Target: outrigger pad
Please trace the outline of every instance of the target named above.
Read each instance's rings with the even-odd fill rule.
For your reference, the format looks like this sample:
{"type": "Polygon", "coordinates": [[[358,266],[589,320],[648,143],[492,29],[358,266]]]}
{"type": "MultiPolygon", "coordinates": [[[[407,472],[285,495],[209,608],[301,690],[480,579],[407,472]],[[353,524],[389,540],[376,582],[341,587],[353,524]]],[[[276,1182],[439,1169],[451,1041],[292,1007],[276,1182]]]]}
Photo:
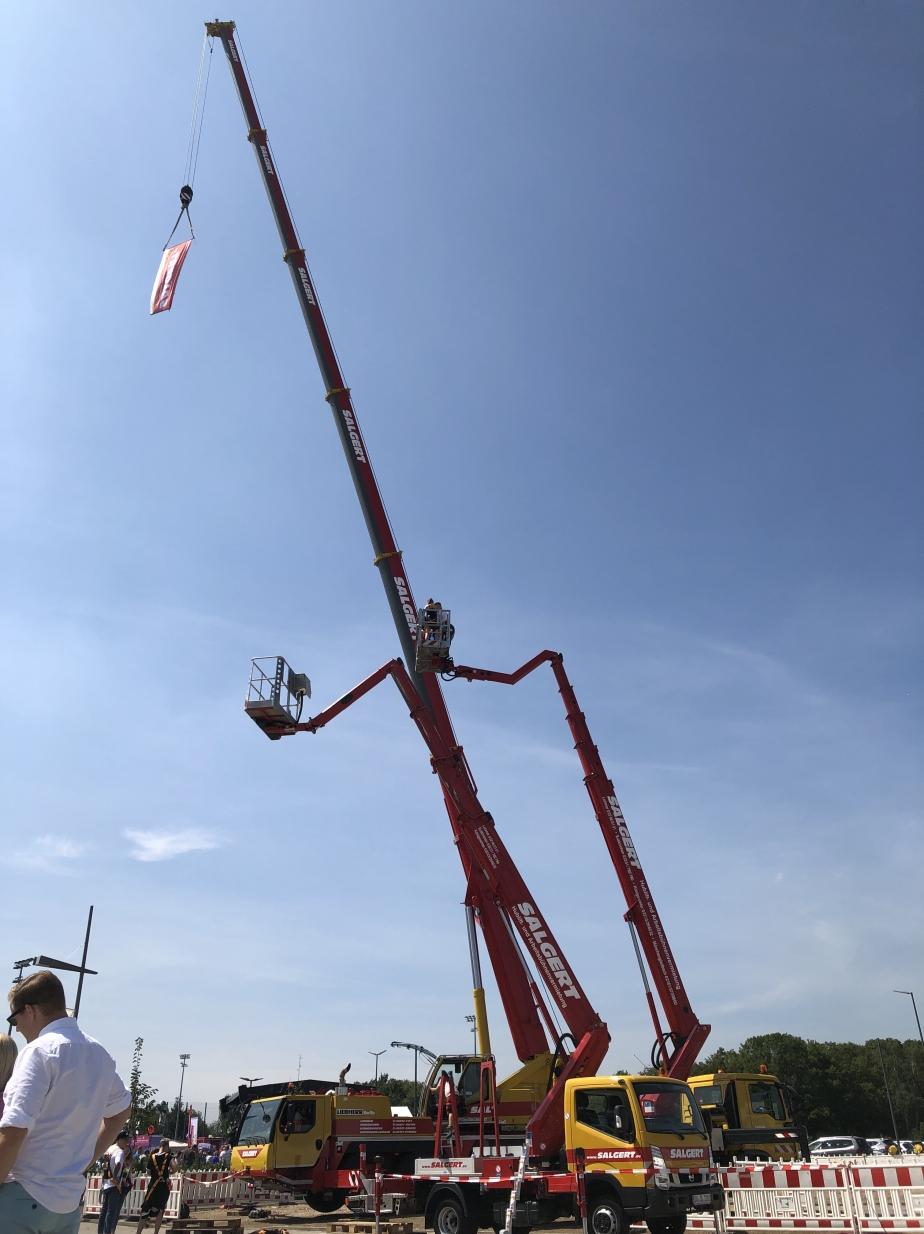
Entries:
{"type": "Polygon", "coordinates": [[[192,241],[187,240],[164,251],[152,291],[150,311],[151,315],[165,311],[171,308],[176,287],[181,269],[192,241]]]}

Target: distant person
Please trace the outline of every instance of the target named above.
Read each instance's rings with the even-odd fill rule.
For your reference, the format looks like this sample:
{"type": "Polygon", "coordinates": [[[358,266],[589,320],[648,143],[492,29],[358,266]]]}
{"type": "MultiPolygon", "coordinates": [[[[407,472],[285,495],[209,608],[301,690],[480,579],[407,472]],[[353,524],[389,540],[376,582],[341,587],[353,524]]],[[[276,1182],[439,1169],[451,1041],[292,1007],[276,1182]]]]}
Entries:
{"type": "Polygon", "coordinates": [[[170,1152],[168,1139],[165,1135],[158,1146],[151,1154],[150,1167],[150,1174],[135,1234],[140,1234],[146,1227],[148,1220],[154,1218],[154,1234],[159,1234],[169,1198],[169,1179],[170,1152]]]}
{"type": "Polygon", "coordinates": [[[26,1040],[4,1092],[5,1105],[0,1122],[0,1230],[5,1234],[77,1234],[82,1214],[79,1205],[86,1184],[84,1173],[123,1128],[130,1110],[130,1096],[116,1071],[115,1062],[101,1044],[84,1034],[67,1013],[62,983],[51,971],[40,970],[13,987],[9,994],[10,1021],[26,1040]]]}
{"type": "Polygon", "coordinates": [[[5,1034],[0,1034],[0,1116],[2,1116],[4,1105],[3,1091],[10,1077],[17,1059],[18,1050],[15,1041],[9,1036],[5,1034]]]}
{"type": "Polygon", "coordinates": [[[104,1178],[102,1183],[101,1208],[98,1224],[98,1234],[114,1234],[125,1195],[131,1188],[130,1166],[131,1156],[128,1133],[123,1130],[118,1133],[114,1144],[107,1154],[104,1178]]]}

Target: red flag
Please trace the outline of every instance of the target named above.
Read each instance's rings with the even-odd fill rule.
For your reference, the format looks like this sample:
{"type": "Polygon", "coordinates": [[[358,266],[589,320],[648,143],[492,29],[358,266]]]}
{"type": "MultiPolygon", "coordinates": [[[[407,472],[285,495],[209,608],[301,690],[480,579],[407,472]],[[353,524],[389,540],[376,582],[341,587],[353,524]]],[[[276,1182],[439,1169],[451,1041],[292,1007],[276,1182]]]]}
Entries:
{"type": "Polygon", "coordinates": [[[177,245],[165,250],[158,270],[151,298],[150,314],[168,311],[171,307],[180,272],[192,241],[187,240],[177,245]]]}

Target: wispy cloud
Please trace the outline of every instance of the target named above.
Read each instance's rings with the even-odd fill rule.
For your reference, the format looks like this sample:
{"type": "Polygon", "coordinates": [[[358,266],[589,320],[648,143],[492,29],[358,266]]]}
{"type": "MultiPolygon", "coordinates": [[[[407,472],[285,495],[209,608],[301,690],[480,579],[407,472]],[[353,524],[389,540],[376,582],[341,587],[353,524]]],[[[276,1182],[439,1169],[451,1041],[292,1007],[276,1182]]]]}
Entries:
{"type": "Polygon", "coordinates": [[[63,837],[48,834],[36,837],[25,847],[7,854],[2,859],[5,864],[22,867],[52,871],[65,869],[64,862],[80,857],[86,850],[88,846],[63,837]]]}
{"type": "Polygon", "coordinates": [[[141,831],[126,829],[123,834],[134,843],[135,849],[129,855],[136,860],[146,862],[164,861],[188,852],[214,849],[220,846],[223,841],[217,836],[203,829],[194,828],[176,831],[141,831]]]}

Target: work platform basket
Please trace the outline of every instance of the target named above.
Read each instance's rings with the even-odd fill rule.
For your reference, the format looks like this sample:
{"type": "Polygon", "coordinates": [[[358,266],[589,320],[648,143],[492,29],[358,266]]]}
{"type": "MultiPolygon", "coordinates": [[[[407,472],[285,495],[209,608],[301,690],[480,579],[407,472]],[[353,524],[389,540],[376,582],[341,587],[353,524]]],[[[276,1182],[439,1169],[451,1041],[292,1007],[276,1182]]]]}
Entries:
{"type": "Polygon", "coordinates": [[[278,739],[283,735],[292,732],[300,720],[303,700],[311,696],[310,682],[306,674],[294,672],[282,656],[272,657],[259,657],[252,659],[250,679],[245,704],[245,711],[271,739],[278,739]]]}

